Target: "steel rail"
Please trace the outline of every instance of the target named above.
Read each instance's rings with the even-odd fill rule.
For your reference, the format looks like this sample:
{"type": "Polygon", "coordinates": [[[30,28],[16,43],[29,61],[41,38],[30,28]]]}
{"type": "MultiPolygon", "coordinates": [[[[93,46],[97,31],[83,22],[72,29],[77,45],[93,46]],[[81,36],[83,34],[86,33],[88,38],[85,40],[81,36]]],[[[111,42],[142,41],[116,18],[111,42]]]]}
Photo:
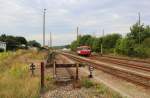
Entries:
{"type": "Polygon", "coordinates": [[[121,78],[130,82],[132,82],[139,85],[143,86],[147,88],[150,88],[150,77],[148,76],[144,76],[146,75],[139,74],[129,71],[121,69],[115,68],[111,66],[109,66],[102,64],[98,63],[98,61],[95,62],[95,61],[81,57],[66,53],[61,53],[64,55],[76,61],[81,62],[87,63],[92,65],[93,66],[97,69],[101,70],[105,72],[121,78]]]}
{"type": "Polygon", "coordinates": [[[143,60],[131,59],[120,57],[121,58],[112,56],[103,55],[103,57],[111,58],[116,59],[128,61],[130,61],[142,63],[150,64],[150,61],[143,60]]]}
{"type": "Polygon", "coordinates": [[[132,64],[124,61],[114,60],[106,58],[96,57],[90,57],[88,58],[97,60],[111,63],[115,64],[119,64],[119,66],[125,66],[126,67],[138,69],[150,72],[150,66],[148,66],[137,64],[133,64],[132,62],[132,64]]]}

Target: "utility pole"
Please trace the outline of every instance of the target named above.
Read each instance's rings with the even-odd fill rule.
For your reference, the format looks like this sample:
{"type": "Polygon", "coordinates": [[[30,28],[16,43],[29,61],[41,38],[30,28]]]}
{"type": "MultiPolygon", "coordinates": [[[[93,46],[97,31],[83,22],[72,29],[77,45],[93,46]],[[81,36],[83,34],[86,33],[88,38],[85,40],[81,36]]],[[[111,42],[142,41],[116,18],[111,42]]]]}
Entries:
{"type": "Polygon", "coordinates": [[[77,34],[76,37],[77,35],[76,41],[77,39],[77,48],[79,45],[78,39],[79,35],[79,27],[77,27],[76,34],[77,34]]]}
{"type": "Polygon", "coordinates": [[[45,19],[46,9],[44,9],[43,16],[43,48],[45,45],[45,19]]]}
{"type": "Polygon", "coordinates": [[[77,35],[77,39],[78,41],[78,37],[79,33],[78,35],[79,31],[79,27],[77,27],[77,32],[76,30],[77,35]]]}
{"type": "Polygon", "coordinates": [[[139,45],[141,42],[141,29],[140,31],[141,23],[141,19],[140,12],[138,13],[139,19],[139,23],[138,21],[139,27],[139,45]]]}
{"type": "Polygon", "coordinates": [[[52,48],[52,35],[50,31],[50,42],[48,43],[50,43],[49,47],[52,48]]]}
{"type": "Polygon", "coordinates": [[[101,48],[101,57],[103,54],[103,42],[104,32],[104,28],[103,30],[102,34],[103,32],[102,37],[101,48]]]}

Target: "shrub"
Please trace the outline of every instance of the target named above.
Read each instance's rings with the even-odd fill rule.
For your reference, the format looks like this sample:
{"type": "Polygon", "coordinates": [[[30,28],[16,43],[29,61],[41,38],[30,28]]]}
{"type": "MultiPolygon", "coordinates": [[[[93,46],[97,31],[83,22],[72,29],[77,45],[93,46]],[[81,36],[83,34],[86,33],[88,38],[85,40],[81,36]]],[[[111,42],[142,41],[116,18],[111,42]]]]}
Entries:
{"type": "Polygon", "coordinates": [[[107,87],[103,84],[97,84],[95,85],[96,91],[98,94],[99,95],[104,96],[101,98],[123,98],[120,94],[107,87]]]}
{"type": "Polygon", "coordinates": [[[149,56],[149,53],[147,51],[150,49],[148,48],[147,48],[142,45],[138,45],[134,48],[135,56],[144,58],[149,56]]]}
{"type": "Polygon", "coordinates": [[[106,93],[108,88],[106,88],[106,86],[98,84],[97,83],[96,88],[97,92],[101,94],[102,94],[106,93]]]}
{"type": "Polygon", "coordinates": [[[94,86],[94,83],[90,80],[86,78],[85,78],[81,80],[81,85],[86,88],[90,88],[90,87],[94,86]]]}
{"type": "Polygon", "coordinates": [[[0,47],[0,52],[3,52],[5,50],[1,48],[0,47]]]}

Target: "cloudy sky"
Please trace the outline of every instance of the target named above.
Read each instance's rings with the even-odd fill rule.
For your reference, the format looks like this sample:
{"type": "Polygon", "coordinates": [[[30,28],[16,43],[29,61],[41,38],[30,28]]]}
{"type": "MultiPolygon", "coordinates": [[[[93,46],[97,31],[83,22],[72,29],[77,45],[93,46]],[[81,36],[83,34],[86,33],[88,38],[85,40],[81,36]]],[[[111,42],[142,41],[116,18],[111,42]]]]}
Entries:
{"type": "Polygon", "coordinates": [[[43,9],[45,8],[47,9],[46,14],[46,39],[48,40],[49,36],[49,32],[52,32],[53,38],[53,45],[62,45],[71,43],[71,41],[75,40],[76,36],[76,27],[79,26],[79,30],[80,34],[89,34],[99,36],[103,35],[102,34],[102,29],[105,29],[105,34],[113,33],[114,32],[122,34],[126,34],[129,30],[130,26],[135,23],[138,19],[138,12],[141,12],[141,19],[144,24],[150,25],[150,11],[149,13],[150,5],[150,0],[0,0],[0,34],[4,33],[10,35],[23,36],[27,38],[29,40],[36,40],[42,43],[42,21],[43,9]]]}

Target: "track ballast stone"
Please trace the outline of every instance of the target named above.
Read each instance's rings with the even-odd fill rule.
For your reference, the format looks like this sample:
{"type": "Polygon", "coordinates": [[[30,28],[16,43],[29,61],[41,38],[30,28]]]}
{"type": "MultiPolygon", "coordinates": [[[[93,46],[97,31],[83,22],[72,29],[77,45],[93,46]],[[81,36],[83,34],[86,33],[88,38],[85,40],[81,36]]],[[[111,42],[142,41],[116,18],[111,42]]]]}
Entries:
{"type": "Polygon", "coordinates": [[[57,89],[47,92],[44,96],[44,97],[41,98],[103,98],[101,97],[90,95],[91,93],[90,94],[90,89],[83,88],[79,89],[73,89],[71,84],[68,84],[70,85],[58,87],[57,89]]]}

